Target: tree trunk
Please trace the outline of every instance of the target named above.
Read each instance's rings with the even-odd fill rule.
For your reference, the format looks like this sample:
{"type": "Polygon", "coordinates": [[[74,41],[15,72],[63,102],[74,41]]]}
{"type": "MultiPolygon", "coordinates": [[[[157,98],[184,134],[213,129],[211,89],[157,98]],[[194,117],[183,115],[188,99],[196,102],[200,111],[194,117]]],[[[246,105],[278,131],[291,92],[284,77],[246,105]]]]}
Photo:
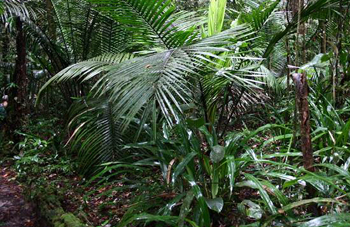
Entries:
{"type": "Polygon", "coordinates": [[[5,66],[3,70],[3,77],[1,82],[1,86],[2,84],[3,88],[6,88],[7,86],[8,81],[7,78],[8,74],[8,70],[6,66],[7,62],[8,64],[8,59],[7,59],[9,51],[9,38],[7,33],[6,28],[2,28],[1,40],[2,42],[1,57],[1,61],[4,65],[5,66]]]}
{"type": "Polygon", "coordinates": [[[56,26],[54,18],[54,9],[51,0],[45,0],[46,2],[46,14],[48,25],[48,30],[49,38],[53,40],[54,42],[56,39],[56,26]]]}
{"type": "MultiPolygon", "coordinates": [[[[293,79],[295,84],[296,98],[296,103],[298,108],[300,124],[301,148],[303,156],[303,165],[305,169],[311,172],[315,172],[314,165],[314,161],[312,148],[311,137],[310,116],[308,98],[308,88],[307,77],[306,73],[293,73],[293,79]]],[[[306,197],[310,199],[316,196],[316,191],[313,186],[308,183],[305,189],[308,194],[306,197]]],[[[316,204],[310,204],[308,207],[309,212],[312,212],[314,216],[319,216],[320,212],[318,209],[316,204]]]]}
{"type": "Polygon", "coordinates": [[[10,109],[9,113],[10,123],[10,135],[15,143],[19,142],[19,137],[14,134],[15,130],[20,129],[21,121],[27,112],[27,93],[28,81],[26,65],[26,42],[25,35],[23,29],[23,24],[20,17],[16,17],[16,27],[17,31],[16,42],[16,52],[17,56],[16,60],[14,73],[11,81],[16,85],[10,89],[10,94],[9,105],[10,109]]]}
{"type": "Polygon", "coordinates": [[[322,33],[321,46],[321,53],[326,53],[327,51],[327,38],[326,29],[326,25],[325,21],[320,21],[322,29],[322,33]]]}
{"type": "Polygon", "coordinates": [[[305,169],[310,171],[314,171],[313,162],[313,153],[312,149],[311,136],[310,117],[308,99],[308,90],[307,77],[305,73],[301,74],[302,73],[293,73],[293,79],[295,84],[297,103],[297,107],[299,114],[300,126],[301,144],[301,148],[303,155],[303,164],[305,169]]]}

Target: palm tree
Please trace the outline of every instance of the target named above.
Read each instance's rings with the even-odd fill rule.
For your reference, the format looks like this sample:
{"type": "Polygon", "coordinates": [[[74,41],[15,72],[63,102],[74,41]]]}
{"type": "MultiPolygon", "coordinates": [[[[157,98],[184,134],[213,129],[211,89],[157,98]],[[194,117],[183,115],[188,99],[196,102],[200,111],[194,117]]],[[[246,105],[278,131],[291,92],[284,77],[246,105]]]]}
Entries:
{"type": "MultiPolygon", "coordinates": [[[[240,73],[240,68],[222,65],[222,61],[230,61],[235,54],[231,47],[240,41],[247,40],[252,33],[251,29],[244,25],[240,25],[220,32],[221,29],[207,37],[200,34],[197,24],[201,22],[188,13],[178,13],[170,0],[163,1],[141,0],[103,1],[90,1],[98,12],[107,17],[112,19],[121,26],[120,33],[127,35],[124,43],[129,43],[128,47],[120,54],[107,54],[71,65],[57,74],[42,88],[42,92],[54,82],[64,82],[72,80],[93,84],[90,96],[104,100],[112,104],[106,106],[113,115],[113,121],[118,123],[118,130],[125,132],[130,124],[136,120],[141,124],[150,123],[156,125],[159,119],[163,119],[171,126],[181,121],[186,111],[195,103],[202,103],[204,107],[210,98],[206,97],[204,103],[200,94],[204,93],[202,81],[203,76],[210,75],[227,80],[239,86],[247,87],[256,86],[254,79],[247,78],[255,75],[247,71],[240,73]]],[[[102,153],[107,154],[114,150],[109,146],[95,146],[91,144],[84,147],[86,153],[92,157],[102,153]]],[[[99,135],[106,138],[97,141],[112,141],[113,138],[107,139],[115,122],[110,124],[104,131],[99,131],[99,135]]],[[[79,134],[86,136],[85,141],[97,134],[89,134],[85,131],[79,134]]],[[[82,126],[86,125],[83,120],[76,130],[90,130],[82,126]]],[[[90,103],[88,108],[96,109],[90,103]]],[[[83,138],[78,135],[79,141],[83,138]]],[[[203,111],[199,109],[199,113],[203,111]]]]}
{"type": "MultiPolygon", "coordinates": [[[[273,14],[280,1],[269,1],[259,8],[248,13],[242,14],[237,22],[228,29],[224,19],[226,1],[211,1],[209,13],[216,16],[210,17],[208,26],[198,26],[201,22],[190,13],[177,13],[172,0],[134,0],[110,1],[88,0],[92,11],[96,10],[99,14],[114,21],[119,27],[118,33],[119,37],[118,42],[126,44],[119,52],[109,53],[102,51],[101,56],[70,65],[51,78],[41,91],[45,91],[50,85],[56,82],[66,83],[70,80],[90,85],[89,96],[106,101],[112,105],[105,105],[113,116],[112,120],[105,129],[105,133],[99,134],[106,137],[111,136],[111,129],[126,132],[130,123],[136,121],[141,124],[150,123],[157,127],[157,122],[163,119],[171,126],[181,121],[189,110],[204,118],[208,124],[222,123],[223,116],[230,122],[236,111],[264,99],[264,94],[257,92],[262,80],[257,78],[264,77],[265,71],[261,69],[262,59],[255,56],[267,56],[272,50],[272,45],[277,42],[296,27],[295,19],[281,32],[270,38],[266,33],[267,22],[273,14]],[[266,38],[257,42],[255,36],[256,32],[266,38]],[[201,108],[192,108],[193,104],[201,108]]],[[[319,10],[333,6],[329,0],[311,1],[301,12],[301,17],[304,21],[319,10]]],[[[84,146],[85,154],[93,156],[115,152],[110,146],[90,146],[84,146]]],[[[68,47],[74,47],[78,42],[71,38],[68,47]]],[[[80,55],[75,52],[72,56],[75,62],[85,58],[73,57],[80,55]]],[[[83,123],[78,125],[76,129],[82,131],[86,130],[83,123]]],[[[68,29],[67,37],[73,37],[72,29],[68,29]]],[[[95,107],[89,102],[88,109],[95,107]]],[[[87,131],[81,134],[88,137],[87,131]]],[[[226,126],[222,129],[225,134],[226,126]]],[[[105,155],[110,157],[114,155],[105,155]]]]}

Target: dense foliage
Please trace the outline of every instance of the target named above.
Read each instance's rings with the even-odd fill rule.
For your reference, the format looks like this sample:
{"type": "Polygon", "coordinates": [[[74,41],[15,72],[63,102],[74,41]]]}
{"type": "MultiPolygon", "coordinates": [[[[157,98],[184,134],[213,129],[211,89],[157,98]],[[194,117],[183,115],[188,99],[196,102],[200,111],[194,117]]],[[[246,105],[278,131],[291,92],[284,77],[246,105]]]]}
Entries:
{"type": "Polygon", "coordinates": [[[349,209],[350,177],[350,97],[350,0],[212,0],[208,1],[156,0],[6,0],[0,2],[0,81],[2,94],[9,96],[6,116],[1,122],[1,153],[15,159],[14,169],[19,173],[19,178],[32,188],[43,188],[48,183],[54,187],[61,187],[61,178],[54,180],[56,176],[73,178],[80,194],[82,203],[75,212],[101,212],[105,217],[95,222],[85,218],[88,224],[107,226],[282,226],[347,226],[350,221],[349,209]],[[86,208],[97,198],[102,200],[98,211],[86,208]]]}

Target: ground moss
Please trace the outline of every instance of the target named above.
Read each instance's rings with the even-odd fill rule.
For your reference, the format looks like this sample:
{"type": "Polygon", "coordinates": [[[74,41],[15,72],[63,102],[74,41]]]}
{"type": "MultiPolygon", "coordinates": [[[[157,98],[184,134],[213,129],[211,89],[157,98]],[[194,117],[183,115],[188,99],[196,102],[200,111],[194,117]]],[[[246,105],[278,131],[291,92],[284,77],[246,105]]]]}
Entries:
{"type": "Polygon", "coordinates": [[[40,215],[43,218],[51,225],[54,227],[84,227],[89,225],[87,225],[82,223],[82,221],[72,213],[64,211],[58,198],[54,195],[51,190],[46,190],[46,192],[50,192],[52,193],[46,193],[42,191],[42,192],[37,194],[36,202],[39,209],[40,215]]]}

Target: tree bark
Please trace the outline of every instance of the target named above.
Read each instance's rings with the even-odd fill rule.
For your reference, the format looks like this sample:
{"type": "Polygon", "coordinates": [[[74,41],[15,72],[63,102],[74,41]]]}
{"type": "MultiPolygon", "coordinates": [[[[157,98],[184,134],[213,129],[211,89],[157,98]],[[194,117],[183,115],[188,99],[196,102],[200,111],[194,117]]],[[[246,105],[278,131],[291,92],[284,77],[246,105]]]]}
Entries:
{"type": "Polygon", "coordinates": [[[15,143],[19,142],[19,138],[14,132],[19,129],[21,125],[21,121],[27,112],[27,93],[28,81],[26,63],[26,39],[25,34],[23,30],[23,23],[19,17],[15,18],[17,32],[16,39],[16,52],[17,56],[16,60],[14,73],[11,81],[16,85],[10,89],[9,106],[10,130],[10,134],[15,143]]]}
{"type": "Polygon", "coordinates": [[[301,144],[301,148],[303,155],[303,164],[305,169],[310,171],[314,171],[313,163],[314,163],[312,147],[311,138],[310,116],[308,98],[308,90],[307,77],[305,73],[294,73],[293,78],[295,85],[296,92],[297,104],[299,115],[300,124],[301,144]]]}
{"type": "Polygon", "coordinates": [[[45,0],[46,2],[46,14],[48,25],[48,32],[49,38],[53,40],[54,42],[56,39],[56,26],[54,18],[54,9],[51,0],[45,0]]]}
{"type": "Polygon", "coordinates": [[[2,28],[1,41],[2,41],[1,58],[1,62],[4,63],[4,67],[3,72],[4,77],[1,79],[4,81],[1,81],[2,86],[5,88],[7,87],[8,73],[7,65],[6,64],[8,63],[8,59],[7,59],[9,51],[9,38],[7,33],[6,28],[2,28]]]}
{"type": "MultiPolygon", "coordinates": [[[[301,144],[301,148],[303,156],[303,165],[305,169],[311,172],[315,172],[314,164],[314,160],[311,139],[310,115],[308,99],[308,88],[307,77],[306,73],[293,73],[293,79],[295,84],[297,109],[299,113],[300,127],[301,144]]],[[[308,194],[306,197],[310,199],[316,196],[316,191],[313,186],[308,183],[305,189],[308,194]]],[[[314,216],[319,216],[320,212],[316,204],[310,204],[308,207],[309,212],[313,213],[314,216]]]]}

